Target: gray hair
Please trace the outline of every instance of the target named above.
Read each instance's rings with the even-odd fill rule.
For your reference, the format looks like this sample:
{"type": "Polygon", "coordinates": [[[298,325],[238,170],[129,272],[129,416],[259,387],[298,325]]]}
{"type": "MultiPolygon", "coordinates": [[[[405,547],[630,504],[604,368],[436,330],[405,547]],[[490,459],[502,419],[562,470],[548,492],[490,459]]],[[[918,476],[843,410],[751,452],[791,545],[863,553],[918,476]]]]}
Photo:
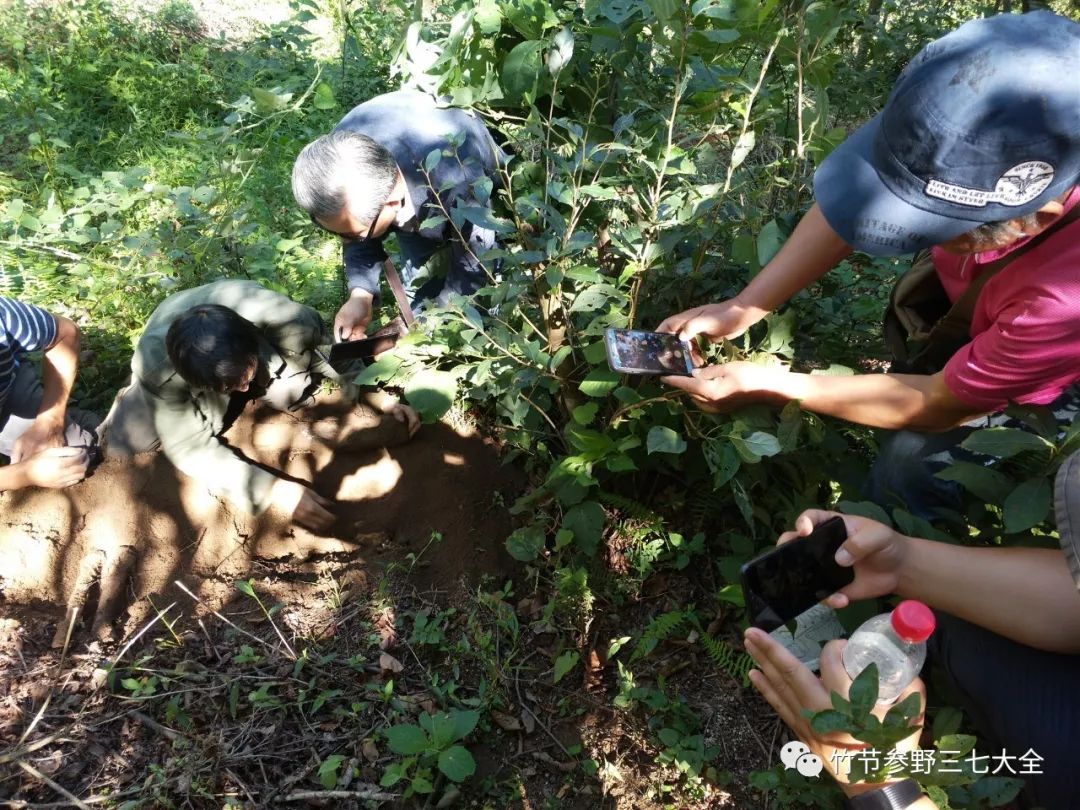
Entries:
{"type": "Polygon", "coordinates": [[[337,216],[348,204],[361,222],[375,221],[395,184],[398,172],[397,163],[388,150],[367,136],[345,130],[336,130],[315,140],[303,148],[295,161],[292,174],[292,191],[297,204],[311,216],[322,219],[337,216]]]}
{"type": "Polygon", "coordinates": [[[962,235],[971,240],[976,245],[996,245],[1008,240],[1013,243],[1024,237],[1028,231],[1034,230],[1039,225],[1038,210],[1009,220],[984,223],[962,235]]]}

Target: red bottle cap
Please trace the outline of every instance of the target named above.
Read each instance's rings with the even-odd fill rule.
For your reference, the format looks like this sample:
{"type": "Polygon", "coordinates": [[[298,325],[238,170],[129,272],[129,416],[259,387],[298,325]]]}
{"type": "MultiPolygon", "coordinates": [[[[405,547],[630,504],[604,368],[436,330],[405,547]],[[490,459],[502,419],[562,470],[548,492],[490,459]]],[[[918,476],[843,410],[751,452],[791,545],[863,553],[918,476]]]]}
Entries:
{"type": "Polygon", "coordinates": [[[936,626],[935,616],[928,606],[916,600],[903,600],[895,607],[891,615],[891,626],[899,638],[910,643],[918,643],[926,641],[933,632],[936,626]]]}

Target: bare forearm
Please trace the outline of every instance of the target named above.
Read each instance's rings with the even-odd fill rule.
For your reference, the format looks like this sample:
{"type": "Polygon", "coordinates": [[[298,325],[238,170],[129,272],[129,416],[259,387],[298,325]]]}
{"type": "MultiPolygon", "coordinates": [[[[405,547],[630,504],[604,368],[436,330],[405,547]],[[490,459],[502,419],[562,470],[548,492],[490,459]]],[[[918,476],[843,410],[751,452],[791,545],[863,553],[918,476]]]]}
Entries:
{"type": "Polygon", "coordinates": [[[21,463],[17,463],[0,467],[0,492],[5,491],[21,489],[25,487],[29,484],[25,471],[25,465],[21,463]]]}
{"type": "Polygon", "coordinates": [[[42,368],[42,380],[43,394],[37,418],[62,429],[64,423],[67,404],[77,372],[78,356],[80,341],[78,330],[74,323],[65,318],[57,317],[58,331],[57,341],[44,354],[42,368]]]}
{"type": "Polygon", "coordinates": [[[1052,549],[1018,548],[974,548],[952,545],[919,538],[909,538],[897,592],[907,598],[912,598],[1016,641],[1039,649],[1069,653],[1080,652],[1080,596],[1062,552],[1052,549]]]}
{"type": "Polygon", "coordinates": [[[776,255],[736,298],[741,305],[753,311],[759,319],[785,302],[793,295],[821,277],[852,251],[828,224],[815,203],[799,222],[791,236],[776,255]]]}
{"type": "Polygon", "coordinates": [[[937,378],[919,375],[867,374],[848,376],[813,375],[775,370],[769,376],[768,387],[784,401],[798,400],[805,409],[869,426],[888,429],[906,428],[933,432],[952,428],[976,416],[978,411],[954,400],[937,378]]]}

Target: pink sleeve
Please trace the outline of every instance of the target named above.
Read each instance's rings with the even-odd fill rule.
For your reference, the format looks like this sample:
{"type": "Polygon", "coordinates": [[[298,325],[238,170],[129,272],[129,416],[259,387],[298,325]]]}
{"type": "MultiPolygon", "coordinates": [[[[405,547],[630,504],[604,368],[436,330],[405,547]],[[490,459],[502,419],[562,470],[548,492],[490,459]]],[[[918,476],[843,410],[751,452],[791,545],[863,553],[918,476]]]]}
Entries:
{"type": "Polygon", "coordinates": [[[1005,310],[990,327],[954,354],[945,366],[944,377],[947,388],[960,400],[986,411],[1002,410],[1010,401],[1025,404],[1047,404],[1057,398],[1066,387],[1080,378],[1080,318],[1064,318],[1060,302],[1037,299],[1019,302],[1005,310]]]}

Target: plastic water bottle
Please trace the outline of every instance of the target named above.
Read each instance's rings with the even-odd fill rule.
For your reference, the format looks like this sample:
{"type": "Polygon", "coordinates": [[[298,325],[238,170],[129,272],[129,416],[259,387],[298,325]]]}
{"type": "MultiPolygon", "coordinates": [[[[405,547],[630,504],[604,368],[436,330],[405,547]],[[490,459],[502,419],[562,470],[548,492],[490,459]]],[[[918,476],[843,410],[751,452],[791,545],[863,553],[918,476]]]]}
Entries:
{"type": "Polygon", "coordinates": [[[863,623],[852,635],[842,652],[842,660],[849,676],[855,678],[871,663],[877,664],[879,679],[878,704],[888,704],[894,702],[921,670],[926,656],[926,641],[935,629],[935,616],[925,604],[914,600],[906,600],[899,603],[892,612],[876,616],[863,623]]]}

